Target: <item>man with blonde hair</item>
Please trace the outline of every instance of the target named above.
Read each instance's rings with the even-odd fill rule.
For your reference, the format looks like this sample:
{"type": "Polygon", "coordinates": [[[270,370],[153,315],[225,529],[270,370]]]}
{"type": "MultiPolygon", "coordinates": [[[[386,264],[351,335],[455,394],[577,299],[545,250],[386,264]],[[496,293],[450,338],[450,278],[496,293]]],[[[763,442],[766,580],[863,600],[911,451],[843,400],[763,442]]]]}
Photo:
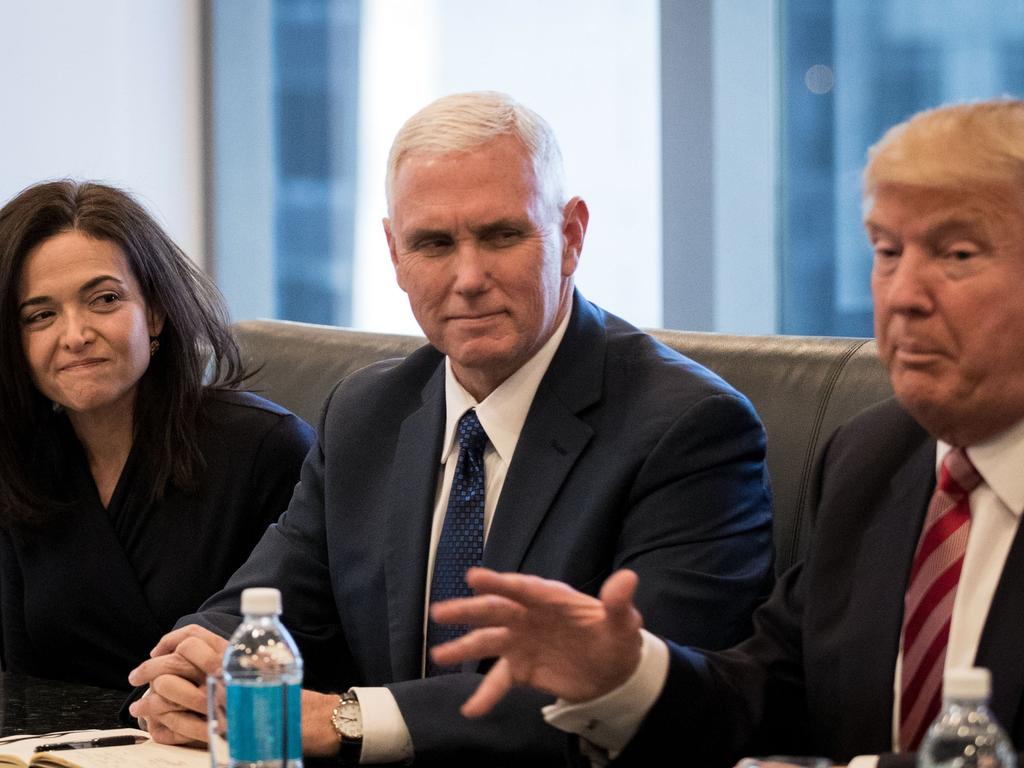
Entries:
{"type": "Polygon", "coordinates": [[[614,756],[622,764],[653,765],[666,753],[698,766],[728,765],[744,754],[821,754],[839,763],[911,765],[920,739],[939,708],[943,670],[978,665],[993,671],[992,707],[1019,749],[1024,745],[1024,672],[1019,659],[1024,636],[1024,534],[1018,525],[1024,506],[1024,148],[1024,101],[1000,100],[925,111],[889,131],[870,151],[864,178],[864,222],[874,253],[872,285],[877,346],[896,397],[869,409],[836,433],[820,461],[813,540],[808,556],[781,578],[768,602],[755,615],[755,635],[728,651],[716,653],[663,641],[640,629],[643,610],[633,603],[638,574],[622,570],[608,579],[598,600],[553,581],[483,570],[470,571],[469,581],[480,596],[436,606],[434,620],[467,622],[482,627],[434,651],[440,663],[501,656],[464,711],[471,716],[487,711],[513,684],[529,685],[563,697],[546,717],[561,728],[584,736],[586,750],[601,763],[614,756]]]}
{"type": "Polygon", "coordinates": [[[151,691],[131,707],[159,741],[205,740],[203,678],[219,667],[227,636],[238,621],[239,593],[247,586],[275,586],[283,592],[284,621],[298,640],[305,662],[303,734],[305,754],[366,763],[402,761],[478,766],[562,764],[565,740],[543,722],[539,709],[550,697],[521,690],[490,717],[468,722],[458,711],[487,666],[441,667],[429,662],[426,650],[454,634],[427,620],[428,604],[467,592],[464,576],[472,563],[543,575],[591,592],[615,569],[627,566],[642,574],[646,585],[636,594],[652,628],[676,640],[726,647],[749,634],[752,610],[771,588],[771,517],[764,463],[765,434],[748,401],[716,376],[584,299],[573,286],[589,216],[583,199],[565,196],[559,150],[552,131],[538,115],[500,93],[473,93],[441,98],[408,120],[394,142],[387,173],[388,216],[383,225],[395,273],[430,344],[405,358],[376,364],[347,377],[332,393],[291,504],[225,588],[165,639],[129,679],[151,691]]]}

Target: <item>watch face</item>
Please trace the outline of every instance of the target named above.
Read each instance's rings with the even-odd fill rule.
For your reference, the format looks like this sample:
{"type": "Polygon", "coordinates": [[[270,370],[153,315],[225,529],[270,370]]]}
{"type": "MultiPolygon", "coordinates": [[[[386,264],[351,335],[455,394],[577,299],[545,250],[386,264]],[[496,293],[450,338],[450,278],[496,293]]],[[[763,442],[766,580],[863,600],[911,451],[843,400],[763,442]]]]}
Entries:
{"type": "Polygon", "coordinates": [[[361,710],[359,704],[353,700],[348,702],[342,702],[339,707],[338,727],[342,735],[345,739],[356,740],[361,739],[363,735],[361,719],[361,710]]]}

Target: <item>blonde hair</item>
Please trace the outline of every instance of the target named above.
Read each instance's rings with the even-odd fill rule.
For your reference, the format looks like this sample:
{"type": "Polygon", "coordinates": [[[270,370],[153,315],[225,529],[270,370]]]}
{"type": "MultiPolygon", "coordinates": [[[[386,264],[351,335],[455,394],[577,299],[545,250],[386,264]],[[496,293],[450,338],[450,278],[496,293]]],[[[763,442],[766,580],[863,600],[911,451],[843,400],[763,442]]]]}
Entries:
{"type": "Polygon", "coordinates": [[[888,130],[878,142],[868,150],[868,160],[863,177],[863,194],[866,203],[882,184],[905,184],[946,188],[980,184],[1024,184],[1024,100],[1004,98],[988,101],[944,106],[920,112],[888,130]]]}
{"type": "Polygon", "coordinates": [[[540,115],[503,93],[491,91],[479,91],[448,95],[435,100],[408,119],[397,133],[389,153],[385,183],[385,190],[389,216],[392,212],[394,183],[399,166],[406,157],[412,154],[444,154],[468,151],[500,136],[511,136],[521,142],[532,161],[538,186],[546,202],[559,210],[564,203],[564,174],[561,153],[552,129],[540,115]]]}

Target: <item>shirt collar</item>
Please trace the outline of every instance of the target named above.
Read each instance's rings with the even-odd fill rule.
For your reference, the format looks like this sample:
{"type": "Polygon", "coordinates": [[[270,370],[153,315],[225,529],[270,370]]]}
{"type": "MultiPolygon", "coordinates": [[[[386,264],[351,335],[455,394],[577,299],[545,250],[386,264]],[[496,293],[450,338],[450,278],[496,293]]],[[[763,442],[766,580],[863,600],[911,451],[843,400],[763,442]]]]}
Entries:
{"type": "MultiPolygon", "coordinates": [[[[985,441],[969,446],[966,451],[972,463],[985,482],[1015,516],[1020,517],[1024,511],[1024,424],[1022,419],[1016,424],[998,435],[985,441]]],[[[942,441],[937,442],[937,468],[952,446],[942,441]]]]}
{"type": "Polygon", "coordinates": [[[445,464],[456,445],[456,432],[459,421],[466,411],[474,408],[491,444],[505,465],[509,466],[529,410],[537,390],[566,332],[572,311],[571,307],[553,334],[533,356],[480,403],[457,381],[452,369],[450,358],[445,357],[446,423],[440,463],[445,464]]]}

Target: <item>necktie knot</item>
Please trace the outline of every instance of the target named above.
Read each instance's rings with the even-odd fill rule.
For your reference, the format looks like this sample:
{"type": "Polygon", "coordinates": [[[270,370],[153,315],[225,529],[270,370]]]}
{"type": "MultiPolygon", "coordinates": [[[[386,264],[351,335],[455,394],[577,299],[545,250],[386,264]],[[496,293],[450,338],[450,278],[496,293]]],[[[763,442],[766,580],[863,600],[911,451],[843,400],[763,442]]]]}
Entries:
{"type": "Polygon", "coordinates": [[[482,459],[487,440],[487,436],[474,410],[469,410],[461,417],[457,431],[460,450],[466,453],[470,458],[478,461],[482,459]]]}
{"type": "Polygon", "coordinates": [[[970,461],[964,450],[960,448],[955,448],[947,453],[942,462],[938,485],[941,490],[954,497],[961,497],[969,495],[981,482],[981,477],[970,461]]]}

